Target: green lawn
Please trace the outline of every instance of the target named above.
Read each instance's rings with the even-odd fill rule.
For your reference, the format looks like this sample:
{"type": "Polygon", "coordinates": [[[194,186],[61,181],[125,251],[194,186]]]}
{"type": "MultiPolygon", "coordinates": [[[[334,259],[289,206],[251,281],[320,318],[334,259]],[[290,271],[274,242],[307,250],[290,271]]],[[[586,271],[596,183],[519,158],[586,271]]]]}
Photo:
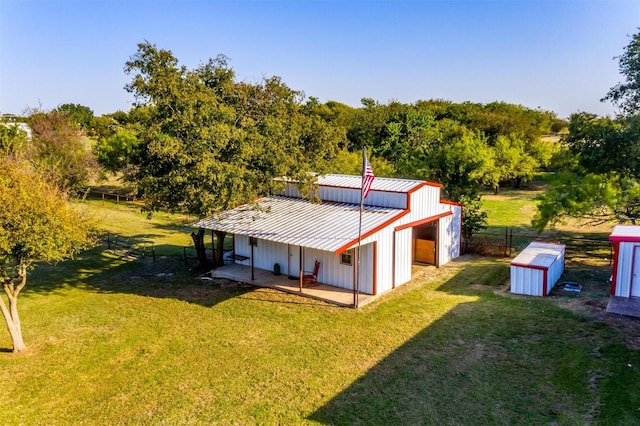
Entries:
{"type": "Polygon", "coordinates": [[[20,302],[25,340],[30,349],[26,354],[11,354],[9,335],[0,334],[0,411],[2,424],[418,424],[639,424],[640,420],[640,360],[635,323],[596,317],[563,308],[582,299],[565,296],[544,299],[512,296],[504,292],[509,273],[508,260],[464,257],[437,270],[416,268],[416,279],[358,310],[337,307],[273,291],[225,282],[215,283],[195,279],[179,257],[180,245],[189,244],[184,218],[158,215],[149,220],[135,208],[90,201],[112,230],[135,238],[147,238],[166,250],[158,262],[124,260],[97,248],[75,260],[36,268],[20,302]]]}

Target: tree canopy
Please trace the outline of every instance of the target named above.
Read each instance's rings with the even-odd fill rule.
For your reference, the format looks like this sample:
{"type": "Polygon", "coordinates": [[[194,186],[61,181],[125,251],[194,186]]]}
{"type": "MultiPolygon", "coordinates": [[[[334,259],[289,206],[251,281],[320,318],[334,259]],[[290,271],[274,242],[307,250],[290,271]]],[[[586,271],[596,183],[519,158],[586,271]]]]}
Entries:
{"type": "Polygon", "coordinates": [[[0,158],[0,280],[9,305],[0,297],[0,307],[11,335],[14,352],[27,348],[23,341],[17,303],[19,294],[27,282],[27,271],[35,261],[58,261],[71,257],[92,244],[92,221],[75,210],[68,204],[60,190],[41,175],[33,170],[28,163],[6,158],[0,158]]]}
{"type": "Polygon", "coordinates": [[[626,81],[615,85],[602,100],[611,100],[620,110],[620,114],[614,118],[602,117],[587,113],[577,113],[570,116],[569,133],[563,137],[563,152],[572,160],[565,164],[565,170],[551,182],[550,188],[542,197],[533,224],[539,230],[566,217],[578,217],[597,222],[615,221],[620,223],[629,222],[634,224],[640,222],[640,33],[633,35],[622,56],[618,57],[621,71],[626,81]]]}
{"type": "Polygon", "coordinates": [[[530,179],[535,171],[548,165],[553,150],[540,139],[558,120],[554,113],[501,102],[487,104],[457,103],[441,100],[418,101],[414,104],[391,103],[381,104],[371,98],[362,98],[362,108],[355,108],[333,101],[324,104],[288,87],[279,77],[266,77],[257,82],[238,81],[228,59],[222,54],[191,69],[181,65],[171,52],[146,42],[138,45],[138,50],[126,64],[125,70],[132,78],[126,89],[136,97],[135,107],[127,113],[120,112],[94,119],[94,133],[100,136],[96,146],[97,158],[108,171],[121,172],[147,202],[146,207],[149,211],[165,208],[185,210],[200,217],[215,214],[271,192],[278,183],[271,178],[285,175],[305,185],[310,183],[310,173],[360,173],[358,160],[350,163],[363,146],[368,147],[378,176],[404,177],[440,181],[443,185],[443,194],[450,200],[468,203],[464,215],[477,213],[474,227],[481,226],[480,191],[489,184],[496,191],[507,182],[517,185],[530,179]]]}
{"type": "MultiPolygon", "coordinates": [[[[123,149],[101,145],[100,154],[116,165],[121,161],[111,161],[119,156],[127,159],[128,167],[125,178],[136,185],[149,211],[165,208],[184,210],[201,217],[218,213],[240,204],[253,202],[257,197],[270,193],[276,183],[272,178],[286,176],[304,184],[312,181],[309,172],[325,172],[327,162],[337,154],[339,145],[345,138],[342,129],[331,126],[315,114],[309,114],[312,105],[305,105],[302,93],[291,89],[277,77],[265,78],[257,83],[238,82],[227,58],[220,55],[193,69],[181,66],[171,52],[147,42],[138,45],[138,50],[126,64],[125,70],[133,78],[126,87],[136,98],[136,108],[145,111],[145,124],[136,130],[136,141],[130,138],[125,140],[122,134],[115,140],[123,149]]],[[[201,235],[195,240],[197,248],[201,241],[201,235]]]]}
{"type": "Polygon", "coordinates": [[[623,115],[636,115],[640,109],[640,32],[632,35],[629,44],[625,47],[622,55],[618,57],[620,74],[625,77],[624,82],[620,82],[610,89],[606,96],[602,100],[611,102],[618,107],[623,115]]]}

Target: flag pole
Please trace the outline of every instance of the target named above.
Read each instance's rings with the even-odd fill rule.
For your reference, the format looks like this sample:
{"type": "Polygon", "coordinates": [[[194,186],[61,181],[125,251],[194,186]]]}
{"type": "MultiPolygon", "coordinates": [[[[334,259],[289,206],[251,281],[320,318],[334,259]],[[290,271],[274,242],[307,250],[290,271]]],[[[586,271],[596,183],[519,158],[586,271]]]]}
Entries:
{"type": "Polygon", "coordinates": [[[354,307],[357,308],[359,300],[359,289],[361,257],[360,255],[362,222],[363,204],[364,198],[363,196],[364,192],[365,180],[366,158],[366,145],[363,149],[362,167],[361,186],[360,206],[359,213],[359,221],[358,244],[356,253],[357,265],[356,278],[356,282],[354,294],[354,307]]]}

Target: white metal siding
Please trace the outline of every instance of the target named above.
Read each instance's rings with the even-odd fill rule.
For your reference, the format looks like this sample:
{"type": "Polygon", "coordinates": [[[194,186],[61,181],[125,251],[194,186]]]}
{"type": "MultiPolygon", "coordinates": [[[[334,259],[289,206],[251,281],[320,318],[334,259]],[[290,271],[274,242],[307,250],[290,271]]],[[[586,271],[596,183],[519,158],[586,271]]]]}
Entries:
{"type": "Polygon", "coordinates": [[[412,264],[413,257],[412,256],[412,229],[408,228],[400,231],[395,231],[395,260],[396,264],[395,271],[395,286],[401,285],[411,280],[412,264]]]}
{"type": "Polygon", "coordinates": [[[250,257],[250,251],[251,247],[248,245],[249,237],[242,235],[234,235],[234,250],[235,254],[250,257]]]}
{"type": "MultiPolygon", "coordinates": [[[[275,262],[281,266],[281,271],[284,275],[289,273],[287,266],[288,262],[288,249],[287,245],[272,242],[258,239],[257,246],[253,247],[253,262],[255,268],[269,270],[273,270],[275,262]]],[[[251,247],[248,243],[248,237],[239,235],[235,235],[235,253],[250,258],[240,263],[244,265],[251,265],[251,247]]]]}
{"type": "Polygon", "coordinates": [[[518,255],[511,263],[511,292],[521,294],[539,296],[543,296],[544,286],[544,275],[546,269],[547,283],[547,296],[562,274],[564,270],[564,263],[565,251],[564,246],[537,242],[533,242],[518,255]]]}
{"type": "Polygon", "coordinates": [[[511,265],[511,292],[519,294],[538,296],[542,296],[542,292],[543,288],[542,284],[544,271],[542,270],[511,265]]]}
{"type": "Polygon", "coordinates": [[[560,278],[564,271],[565,255],[565,250],[562,251],[558,258],[549,267],[547,274],[547,295],[555,285],[560,278]]]}
{"type": "Polygon", "coordinates": [[[314,264],[317,259],[320,263],[318,278],[318,282],[344,288],[352,288],[353,279],[352,274],[353,274],[352,267],[348,265],[344,265],[340,263],[340,257],[333,253],[314,249],[303,248],[303,270],[307,273],[313,271],[314,264]]]}
{"type": "MultiPolygon", "coordinates": [[[[393,243],[394,231],[393,227],[389,226],[379,232],[377,240],[377,255],[376,260],[377,272],[376,289],[378,295],[392,289],[393,281],[393,243]]],[[[374,247],[372,243],[370,247],[374,247]]]]}
{"type": "Polygon", "coordinates": [[[640,247],[639,244],[632,242],[620,242],[619,247],[616,282],[615,296],[629,297],[630,293],[630,286],[632,278],[632,273],[634,249],[635,246],[640,247]]]}
{"type": "MultiPolygon", "coordinates": [[[[407,204],[407,193],[385,192],[371,190],[367,198],[363,200],[365,205],[405,209],[407,204]]],[[[359,204],[360,200],[361,190],[359,189],[324,186],[319,187],[319,198],[324,201],[330,201],[354,204],[359,204]]]]}
{"type": "MultiPolygon", "coordinates": [[[[424,181],[407,179],[376,177],[373,182],[371,188],[372,191],[398,192],[407,192],[424,183],[424,181]]],[[[345,188],[354,188],[361,189],[362,177],[358,175],[350,175],[328,174],[324,176],[318,176],[317,183],[321,186],[329,186],[345,188]]]]}
{"type": "Polygon", "coordinates": [[[284,185],[286,186],[285,187],[281,194],[280,192],[278,195],[282,195],[287,197],[300,198],[300,193],[298,188],[294,185],[290,183],[288,183],[284,185]]]}
{"type": "Polygon", "coordinates": [[[402,218],[402,221],[397,223],[397,225],[413,222],[439,214],[446,211],[440,203],[440,188],[433,186],[424,186],[411,194],[410,195],[411,198],[410,203],[411,211],[409,214],[402,218]]]}
{"type": "Polygon", "coordinates": [[[441,218],[439,222],[439,265],[443,265],[456,258],[460,255],[461,227],[461,206],[450,206],[452,211],[452,215],[441,218]]]}
{"type": "MultiPolygon", "coordinates": [[[[351,290],[353,286],[353,282],[355,263],[355,258],[352,258],[354,265],[346,265],[341,263],[341,257],[332,252],[303,248],[303,273],[312,273],[316,259],[321,263],[318,274],[318,282],[351,290]]],[[[257,245],[254,249],[254,267],[259,269],[272,270],[275,263],[280,263],[281,274],[289,274],[298,277],[298,262],[291,266],[292,271],[288,272],[288,257],[289,249],[288,245],[264,240],[258,240],[257,245]]],[[[360,293],[372,294],[373,278],[373,244],[362,246],[362,255],[361,264],[362,274],[360,282],[360,293]]],[[[251,248],[248,244],[248,237],[240,235],[235,235],[235,253],[249,258],[241,263],[246,266],[251,266],[251,248]]],[[[299,251],[299,246],[291,246],[291,250],[299,251]]]]}

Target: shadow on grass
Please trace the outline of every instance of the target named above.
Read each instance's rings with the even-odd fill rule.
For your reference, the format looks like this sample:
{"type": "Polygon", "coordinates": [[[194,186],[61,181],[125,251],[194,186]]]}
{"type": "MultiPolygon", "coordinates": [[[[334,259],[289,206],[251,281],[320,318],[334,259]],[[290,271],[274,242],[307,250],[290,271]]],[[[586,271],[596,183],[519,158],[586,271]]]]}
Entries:
{"type": "Polygon", "coordinates": [[[470,263],[437,289],[434,297],[474,296],[476,301],[459,303],[371,368],[366,373],[308,417],[312,421],[333,425],[370,424],[429,424],[448,425],[481,424],[589,424],[605,420],[618,424],[621,419],[638,425],[640,414],[636,409],[640,401],[640,374],[637,368],[620,368],[619,364],[623,358],[631,365],[640,362],[640,353],[623,348],[609,329],[556,307],[551,300],[498,294],[496,283],[504,283],[509,274],[507,264],[496,262],[492,265],[470,263]],[[621,403],[617,385],[627,390],[621,403]]]}
{"type": "MultiPolygon", "coordinates": [[[[222,284],[210,281],[200,280],[196,277],[206,271],[197,268],[195,264],[185,265],[182,255],[156,255],[156,262],[150,257],[134,258],[116,254],[102,247],[97,247],[79,255],[76,259],[58,263],[54,265],[40,264],[29,274],[29,281],[23,292],[26,297],[30,294],[45,294],[61,292],[67,287],[76,287],[95,292],[132,294],[160,298],[171,298],[210,307],[225,300],[253,291],[256,287],[240,284],[222,284]]],[[[174,246],[157,246],[156,252],[165,253],[180,252],[183,248],[174,246]]]]}

